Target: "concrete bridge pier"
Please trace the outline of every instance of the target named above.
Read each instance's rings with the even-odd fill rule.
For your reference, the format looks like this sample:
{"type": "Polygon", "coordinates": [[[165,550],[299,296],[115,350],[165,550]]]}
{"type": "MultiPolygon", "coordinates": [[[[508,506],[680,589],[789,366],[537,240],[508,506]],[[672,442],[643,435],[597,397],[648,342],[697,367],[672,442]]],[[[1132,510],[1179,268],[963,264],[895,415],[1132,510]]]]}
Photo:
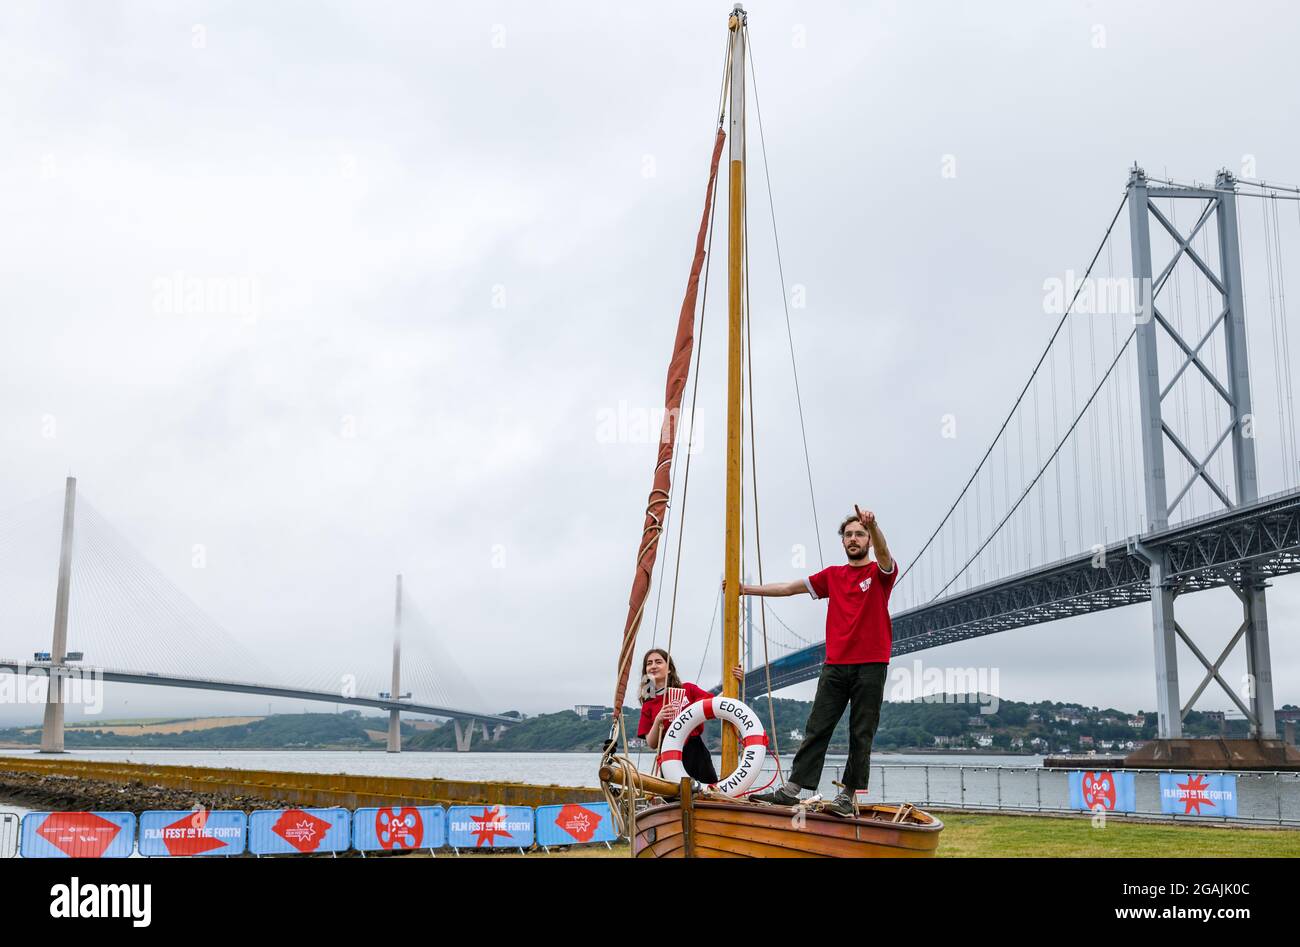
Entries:
{"type": "Polygon", "coordinates": [[[470,749],[474,728],[477,721],[471,718],[463,730],[460,720],[453,720],[456,740],[456,748],[458,752],[466,752],[470,749]]]}

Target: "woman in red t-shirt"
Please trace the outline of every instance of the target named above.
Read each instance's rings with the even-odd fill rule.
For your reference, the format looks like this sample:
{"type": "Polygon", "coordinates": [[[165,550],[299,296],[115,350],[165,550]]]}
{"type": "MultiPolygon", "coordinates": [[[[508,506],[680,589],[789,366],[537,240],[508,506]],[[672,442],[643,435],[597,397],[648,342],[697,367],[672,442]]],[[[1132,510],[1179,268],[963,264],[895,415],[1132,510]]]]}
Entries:
{"type": "MultiPolygon", "coordinates": [[[[643,659],[641,698],[642,707],[637,736],[645,739],[651,748],[659,749],[663,732],[684,706],[714,696],[693,683],[681,681],[671,657],[665,649],[655,648],[648,651],[643,659]],[[663,705],[669,688],[682,688],[686,695],[686,703],[674,709],[663,705]]],[[[710,784],[718,782],[718,777],[710,754],[703,741],[704,725],[700,724],[690,735],[682,747],[682,764],[688,775],[701,783],[710,784]]],[[[732,672],[738,679],[743,677],[743,670],[738,665],[732,672]]]]}

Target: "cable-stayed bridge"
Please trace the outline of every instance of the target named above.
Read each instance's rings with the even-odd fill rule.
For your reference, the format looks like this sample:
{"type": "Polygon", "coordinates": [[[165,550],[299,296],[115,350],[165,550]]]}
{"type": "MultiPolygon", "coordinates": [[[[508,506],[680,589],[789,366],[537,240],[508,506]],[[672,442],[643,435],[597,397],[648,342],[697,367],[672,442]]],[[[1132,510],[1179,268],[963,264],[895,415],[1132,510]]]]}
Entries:
{"type": "Polygon", "coordinates": [[[53,680],[46,695],[42,751],[59,753],[63,748],[65,703],[70,689],[92,676],[96,681],[255,695],[386,710],[389,714],[387,750],[399,753],[401,713],[452,719],[458,749],[469,750],[476,725],[496,735],[518,718],[484,711],[482,698],[437,641],[437,632],[405,595],[398,575],[392,623],[365,630],[362,640],[379,644],[371,660],[318,658],[316,667],[304,667],[301,658],[275,664],[252,652],[204,613],[145,558],[78,492],[75,478],[68,478],[58,511],[53,497],[39,498],[0,517],[0,590],[9,605],[10,625],[3,631],[0,671],[53,680]],[[54,591],[53,641],[45,648],[49,614],[43,608],[54,591]],[[57,579],[49,575],[49,564],[58,561],[57,579]],[[57,557],[48,541],[58,535],[57,557]],[[55,527],[61,517],[61,537],[55,527]]]}
{"type": "MultiPolygon", "coordinates": [[[[1133,167],[1120,202],[1082,276],[1045,282],[1045,310],[1061,317],[996,434],[932,533],[915,547],[890,536],[904,567],[892,594],[895,655],[1121,606],[1150,603],[1160,738],[1180,738],[1185,715],[1210,685],[1218,683],[1247,718],[1253,736],[1276,739],[1266,600],[1270,579],[1300,571],[1300,458],[1294,405],[1286,285],[1300,278],[1293,265],[1300,248],[1300,190],[1218,173],[1212,185],[1158,180],[1133,167]],[[1241,604],[1241,620],[1217,655],[1206,655],[1175,617],[1175,599],[1213,588],[1230,588],[1241,604]],[[1180,640],[1206,672],[1184,702],[1177,676],[1180,640]],[[1240,644],[1244,649],[1248,686],[1229,687],[1223,664],[1240,644]]],[[[749,669],[743,693],[750,698],[788,684],[816,678],[826,655],[818,631],[796,632],[763,600],[771,667],[749,669]]]]}

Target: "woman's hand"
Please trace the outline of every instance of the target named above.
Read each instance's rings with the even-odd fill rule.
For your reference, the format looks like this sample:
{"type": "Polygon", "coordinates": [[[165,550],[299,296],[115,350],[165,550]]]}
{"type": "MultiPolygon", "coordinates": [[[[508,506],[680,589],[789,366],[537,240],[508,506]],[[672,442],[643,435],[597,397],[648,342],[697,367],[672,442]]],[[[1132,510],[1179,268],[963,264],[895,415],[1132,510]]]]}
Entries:
{"type": "Polygon", "coordinates": [[[743,682],[745,674],[743,667],[738,664],[732,668],[733,677],[737,680],[743,682]]]}

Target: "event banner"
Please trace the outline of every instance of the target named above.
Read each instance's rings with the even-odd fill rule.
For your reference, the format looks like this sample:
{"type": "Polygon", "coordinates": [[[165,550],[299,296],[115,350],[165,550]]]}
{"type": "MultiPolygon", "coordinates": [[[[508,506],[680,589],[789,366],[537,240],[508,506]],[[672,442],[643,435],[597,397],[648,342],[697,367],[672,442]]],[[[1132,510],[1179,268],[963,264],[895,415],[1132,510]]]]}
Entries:
{"type": "Polygon", "coordinates": [[[249,818],[249,851],[257,855],[292,853],[341,852],[349,848],[351,837],[350,813],[344,808],[314,808],[310,809],[267,810],[254,811],[249,818]]]}
{"type": "Polygon", "coordinates": [[[521,806],[454,806],[447,809],[448,832],[448,843],[455,848],[530,848],[534,840],[534,814],[532,808],[521,806]]]}
{"type": "Polygon", "coordinates": [[[379,808],[359,808],[353,812],[353,848],[362,851],[376,851],[439,848],[446,844],[446,814],[442,806],[426,806],[408,807],[395,806],[379,808]]]}
{"type": "Polygon", "coordinates": [[[1077,771],[1069,773],[1069,808],[1094,811],[1099,807],[1104,811],[1131,812],[1136,811],[1136,792],[1135,775],[1129,772],[1094,771],[1077,771]]]}
{"type": "Polygon", "coordinates": [[[242,811],[175,810],[171,811],[147,811],[140,815],[138,848],[141,856],[150,857],[204,856],[211,855],[240,855],[246,848],[248,816],[242,811]]]}
{"type": "Polygon", "coordinates": [[[1159,778],[1161,809],[1163,813],[1225,818],[1237,816],[1236,776],[1224,774],[1179,774],[1163,773],[1159,778]]]}
{"type": "Polygon", "coordinates": [[[135,816],[129,812],[33,812],[23,816],[21,827],[20,853],[23,857],[44,858],[124,858],[133,855],[135,837],[135,816]]]}
{"type": "Polygon", "coordinates": [[[546,847],[589,843],[614,842],[617,836],[607,802],[541,806],[535,810],[537,843],[546,847]]]}

